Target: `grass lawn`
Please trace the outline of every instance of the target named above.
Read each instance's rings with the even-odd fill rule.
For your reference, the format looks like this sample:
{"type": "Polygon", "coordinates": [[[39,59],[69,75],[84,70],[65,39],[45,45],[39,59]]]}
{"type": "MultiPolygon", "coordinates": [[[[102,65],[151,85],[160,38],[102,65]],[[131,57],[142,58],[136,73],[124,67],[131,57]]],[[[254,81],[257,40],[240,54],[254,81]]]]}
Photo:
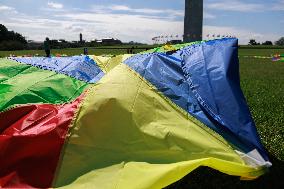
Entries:
{"type": "MultiPolygon", "coordinates": [[[[194,171],[181,180],[166,188],[168,189],[207,188],[231,188],[229,189],[238,188],[247,189],[254,188],[258,189],[265,188],[265,189],[284,188],[284,62],[273,62],[269,59],[246,58],[243,56],[269,56],[272,54],[279,53],[284,54],[284,49],[246,49],[242,48],[239,50],[240,62],[241,85],[248,102],[251,112],[256,123],[257,129],[263,143],[268,152],[273,165],[269,173],[253,181],[242,181],[237,177],[228,176],[212,169],[203,167],[194,171]]],[[[116,49],[118,50],[112,49],[107,50],[103,49],[89,48],[89,54],[101,55],[102,54],[122,54],[126,53],[126,50],[116,49]]],[[[44,51],[28,51],[6,52],[0,51],[0,58],[11,54],[21,55],[26,54],[39,54],[43,55],[44,51]]],[[[53,50],[52,53],[54,54],[58,53],[70,55],[82,54],[83,49],[64,49],[62,50],[53,50]]],[[[134,52],[142,51],[141,49],[134,52]]]]}
{"type": "MultiPolygon", "coordinates": [[[[125,54],[127,53],[127,49],[119,49],[122,48],[130,48],[133,46],[128,45],[125,45],[121,46],[115,46],[95,47],[89,47],[88,49],[88,53],[92,55],[112,54],[114,55],[121,54],[125,54]]],[[[44,50],[21,50],[17,51],[0,51],[0,57],[5,57],[10,56],[10,54],[19,56],[26,55],[33,55],[38,54],[42,56],[46,55],[45,54],[44,50]]],[[[55,55],[58,54],[65,54],[69,56],[83,54],[83,48],[70,48],[66,49],[53,49],[51,50],[51,54],[55,55]]],[[[134,50],[134,53],[138,53],[142,51],[145,51],[146,47],[147,48],[151,49],[155,46],[144,45],[140,45],[139,48],[145,48],[145,49],[138,49],[134,50]]]]}
{"type": "MultiPolygon", "coordinates": [[[[46,53],[42,50],[21,50],[19,51],[0,51],[0,57],[5,57],[10,55],[11,54],[19,56],[23,55],[27,55],[31,54],[32,55],[39,54],[40,56],[44,56],[45,54],[46,53]]],[[[126,50],[122,49],[111,49],[109,50],[92,48],[88,48],[88,53],[93,55],[110,54],[126,54],[126,50]]],[[[83,54],[83,48],[72,48],[68,49],[53,49],[52,48],[51,53],[55,55],[58,54],[65,54],[69,56],[83,54]]]]}

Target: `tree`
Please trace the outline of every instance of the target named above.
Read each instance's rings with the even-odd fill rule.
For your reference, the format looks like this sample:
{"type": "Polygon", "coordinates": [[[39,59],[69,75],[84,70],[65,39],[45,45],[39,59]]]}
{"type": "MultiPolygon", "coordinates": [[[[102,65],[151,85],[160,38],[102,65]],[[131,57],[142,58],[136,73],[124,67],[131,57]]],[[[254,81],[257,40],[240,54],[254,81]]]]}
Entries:
{"type": "Polygon", "coordinates": [[[22,43],[18,41],[4,41],[0,43],[0,50],[9,51],[17,50],[21,50],[25,48],[25,45],[22,43]]]}
{"type": "Polygon", "coordinates": [[[261,44],[263,45],[272,45],[274,44],[270,41],[266,41],[261,44]]]}
{"type": "Polygon", "coordinates": [[[280,46],[284,46],[284,37],[281,37],[277,42],[276,40],[275,44],[280,46]]]}
{"type": "Polygon", "coordinates": [[[255,39],[250,39],[249,44],[250,45],[258,45],[258,44],[255,39]]]}
{"type": "Polygon", "coordinates": [[[0,49],[3,50],[19,50],[24,48],[27,43],[26,39],[20,34],[13,31],[8,31],[8,30],[4,25],[0,24],[0,49]]]}
{"type": "Polygon", "coordinates": [[[0,42],[4,41],[8,33],[8,31],[6,27],[4,25],[0,24],[0,42]]]}

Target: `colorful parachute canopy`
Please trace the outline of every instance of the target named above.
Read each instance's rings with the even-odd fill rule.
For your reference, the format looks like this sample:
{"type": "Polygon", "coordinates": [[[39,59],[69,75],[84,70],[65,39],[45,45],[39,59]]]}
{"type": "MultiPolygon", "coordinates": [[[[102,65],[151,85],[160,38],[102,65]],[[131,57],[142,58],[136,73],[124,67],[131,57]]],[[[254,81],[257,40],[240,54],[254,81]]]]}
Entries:
{"type": "Polygon", "coordinates": [[[250,179],[256,178],[263,174],[271,164],[257,134],[256,129],[240,87],[238,68],[237,39],[221,39],[154,49],[137,55],[124,55],[112,57],[86,56],[46,58],[20,58],[0,59],[0,187],[19,187],[44,188],[53,187],[115,189],[136,188],[162,188],[180,179],[199,166],[208,166],[224,173],[250,179]]]}
{"type": "Polygon", "coordinates": [[[284,54],[276,54],[272,56],[272,61],[276,62],[279,61],[284,62],[284,54]]]}

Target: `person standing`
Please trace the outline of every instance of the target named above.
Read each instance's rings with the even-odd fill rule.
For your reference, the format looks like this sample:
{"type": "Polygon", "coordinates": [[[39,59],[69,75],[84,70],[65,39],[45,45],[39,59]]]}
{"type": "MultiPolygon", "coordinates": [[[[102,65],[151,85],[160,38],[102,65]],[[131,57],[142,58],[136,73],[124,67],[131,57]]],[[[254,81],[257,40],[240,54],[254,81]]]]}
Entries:
{"type": "Polygon", "coordinates": [[[83,51],[84,55],[88,55],[88,48],[85,47],[83,51]]]}
{"type": "Polygon", "coordinates": [[[44,48],[46,55],[46,57],[50,57],[50,42],[48,36],[44,42],[44,48]]]}

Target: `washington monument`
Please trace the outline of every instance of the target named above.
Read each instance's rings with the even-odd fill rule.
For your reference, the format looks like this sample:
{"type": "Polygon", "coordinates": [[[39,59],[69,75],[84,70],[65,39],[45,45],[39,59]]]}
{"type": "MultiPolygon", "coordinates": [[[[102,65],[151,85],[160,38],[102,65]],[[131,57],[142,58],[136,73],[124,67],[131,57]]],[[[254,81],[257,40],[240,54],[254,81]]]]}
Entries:
{"type": "Polygon", "coordinates": [[[203,16],[203,0],[185,0],[185,9],[184,28],[184,36],[183,38],[184,42],[189,42],[198,41],[202,40],[202,36],[203,16]]]}

